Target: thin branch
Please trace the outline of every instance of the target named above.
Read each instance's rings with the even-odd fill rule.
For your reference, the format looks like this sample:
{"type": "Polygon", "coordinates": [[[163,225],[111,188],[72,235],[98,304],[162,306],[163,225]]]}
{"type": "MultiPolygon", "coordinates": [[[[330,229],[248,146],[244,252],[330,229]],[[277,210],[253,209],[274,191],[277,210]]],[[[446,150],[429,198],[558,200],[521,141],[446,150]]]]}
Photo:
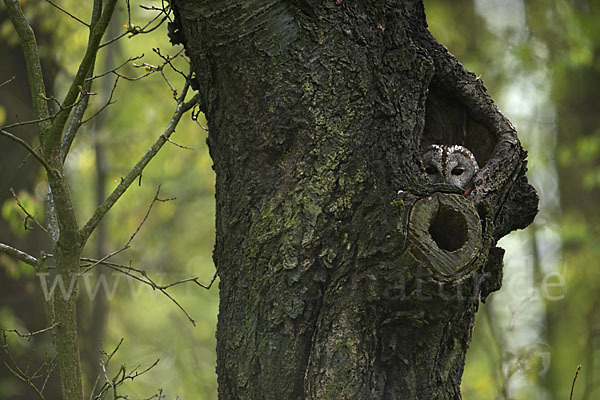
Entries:
{"type": "Polygon", "coordinates": [[[0,84],[0,88],[1,88],[15,80],[16,76],[13,76],[6,81],[0,84]]]}
{"type": "Polygon", "coordinates": [[[176,285],[188,282],[193,282],[206,289],[209,289],[216,278],[216,273],[208,286],[201,284],[197,278],[186,279],[181,281],[164,286],[159,285],[151,279],[145,271],[122,265],[106,262],[109,258],[129,248],[131,243],[147,220],[150,214],[152,209],[156,202],[164,202],[174,200],[174,198],[161,199],[159,196],[161,188],[159,184],[156,193],[143,218],[136,229],[122,248],[111,253],[98,260],[86,259],[81,259],[92,262],[92,264],[85,266],[85,270],[79,274],[83,275],[98,265],[102,264],[110,268],[133,278],[161,292],[171,300],[186,316],[191,323],[195,326],[195,321],[180,303],[165,290],[176,285]],[[141,277],[132,274],[131,271],[133,271],[141,276],[141,277]]]}
{"type": "Polygon", "coordinates": [[[174,286],[189,282],[192,282],[201,287],[207,290],[210,290],[218,275],[218,274],[216,271],[208,285],[205,285],[199,282],[199,278],[197,277],[184,279],[167,285],[162,286],[159,288],[166,289],[167,289],[173,286],[174,286]]]}
{"type": "Polygon", "coordinates": [[[51,120],[54,116],[48,116],[48,117],[37,119],[26,121],[20,121],[7,125],[0,127],[0,129],[12,129],[12,128],[24,126],[37,124],[43,122],[51,120]]]}
{"type": "Polygon", "coordinates": [[[570,400],[573,400],[574,389],[577,378],[581,369],[581,365],[578,365],[573,379],[572,384],[570,395],[570,400]]]}
{"type": "Polygon", "coordinates": [[[169,139],[167,139],[167,141],[175,146],[185,150],[194,150],[194,148],[182,145],[179,144],[169,139]]]}
{"type": "Polygon", "coordinates": [[[166,82],[170,89],[173,95],[173,99],[177,99],[177,90],[173,87],[168,79],[164,73],[163,68],[160,68],[160,72],[165,82],[166,82]]]}
{"type": "Polygon", "coordinates": [[[0,134],[5,136],[16,142],[25,148],[32,155],[40,162],[47,172],[52,172],[50,167],[42,156],[37,153],[30,145],[20,138],[0,128],[0,134]]]}
{"type": "MultiPolygon", "coordinates": [[[[81,119],[86,110],[89,103],[89,95],[83,95],[83,89],[82,94],[79,99],[66,130],[61,143],[61,159],[64,164],[71,146],[79,129],[81,125],[81,119]]],[[[90,86],[87,81],[84,85],[90,86]]]]}
{"type": "Polygon", "coordinates": [[[85,269],[85,270],[79,274],[83,275],[88,272],[92,269],[99,264],[104,262],[115,255],[120,253],[130,248],[130,245],[133,240],[147,220],[154,205],[157,201],[164,202],[174,200],[174,198],[164,199],[160,199],[159,196],[161,186],[159,184],[157,191],[142,220],[138,225],[136,229],[122,248],[112,252],[102,258],[90,266],[85,269]]]}
{"type": "Polygon", "coordinates": [[[22,251],[15,248],[2,243],[0,243],[0,252],[4,253],[25,263],[34,267],[38,267],[38,260],[34,257],[22,251]]]}
{"type": "Polygon", "coordinates": [[[95,267],[100,264],[104,264],[107,260],[120,253],[126,250],[131,246],[127,245],[106,255],[89,266],[82,272],[79,273],[80,277],[81,276],[85,274],[95,267]]]}
{"type": "Polygon", "coordinates": [[[185,79],[188,79],[188,76],[180,70],[173,65],[172,62],[175,59],[180,55],[181,55],[184,50],[183,48],[181,49],[173,56],[166,55],[166,56],[161,53],[159,48],[153,48],[153,51],[167,63],[173,70],[174,71],[180,75],[185,79]]]}
{"type": "Polygon", "coordinates": [[[45,0],[54,7],[58,9],[75,20],[87,27],[90,28],[90,25],[72,14],[59,6],[50,0],[45,0]]]}
{"type": "MultiPolygon", "coordinates": [[[[153,289],[161,292],[182,310],[190,322],[195,326],[195,322],[186,311],[172,296],[167,293],[167,289],[171,288],[171,287],[191,282],[206,290],[210,290],[216,279],[219,273],[215,272],[209,284],[207,285],[201,283],[198,277],[184,279],[165,285],[158,285],[149,275],[146,271],[129,266],[111,262],[82,257],[81,261],[92,264],[87,265],[85,264],[81,266],[84,268],[88,268],[91,266],[102,265],[112,270],[125,275],[139,282],[149,286],[153,289]]],[[[50,253],[47,257],[54,257],[50,253]]]]}
{"type": "Polygon", "coordinates": [[[45,396],[43,394],[35,385],[31,380],[29,376],[16,365],[16,362],[12,356],[10,356],[13,366],[10,365],[6,362],[2,362],[9,371],[11,373],[16,377],[28,385],[36,394],[40,400],[45,400],[45,396]]]}
{"type": "Polygon", "coordinates": [[[173,133],[183,114],[193,107],[199,99],[198,93],[188,102],[184,101],[186,95],[190,85],[186,81],[182,95],[179,100],[174,113],[165,131],[161,134],[150,148],[142,157],[128,174],[113,191],[105,201],[97,208],[92,216],[85,225],[81,228],[81,236],[84,242],[87,240],[97,225],[116,202],[143,171],[147,165],[156,155],[173,133]]]}
{"type": "Polygon", "coordinates": [[[160,65],[155,65],[148,63],[144,62],[141,64],[137,64],[133,63],[133,67],[138,68],[143,68],[148,72],[138,77],[134,78],[130,78],[116,72],[116,69],[113,73],[121,77],[130,81],[135,81],[140,80],[156,72],[160,72],[163,78],[169,87],[173,94],[173,98],[177,101],[177,92],[171,84],[168,79],[164,73],[164,69],[166,65],[170,65],[173,70],[181,75],[185,80],[189,79],[189,77],[177,69],[171,62],[173,60],[183,53],[184,49],[180,49],[174,56],[163,56],[158,48],[154,48],[153,51],[165,61],[160,65]]]}
{"type": "Polygon", "coordinates": [[[168,17],[169,7],[164,10],[162,10],[145,25],[142,27],[132,25],[130,20],[126,27],[127,30],[123,33],[115,37],[100,45],[99,48],[107,46],[127,35],[130,34],[130,38],[136,35],[149,33],[155,30],[163,24],[168,17]],[[161,15],[165,15],[160,22],[153,27],[148,29],[149,26],[161,16],[161,15]]]}
{"type": "Polygon", "coordinates": [[[7,360],[3,361],[4,366],[16,377],[28,385],[36,394],[39,399],[44,400],[43,392],[51,374],[54,369],[56,357],[49,358],[47,354],[43,363],[32,373],[30,373],[31,361],[31,357],[24,369],[18,364],[9,348],[7,340],[7,333],[13,333],[20,337],[24,338],[30,341],[33,336],[49,331],[59,325],[55,324],[47,328],[25,334],[22,334],[15,329],[10,329],[0,328],[2,335],[2,343],[0,343],[0,348],[6,356],[7,360]],[[44,377],[41,388],[36,387],[34,380],[44,377]],[[43,374],[44,369],[47,371],[43,374]]]}
{"type": "Polygon", "coordinates": [[[128,26],[132,26],[131,19],[131,13],[130,2],[129,0],[125,0],[125,1],[127,8],[128,22],[128,26]]]}
{"type": "Polygon", "coordinates": [[[160,202],[165,202],[175,200],[175,198],[161,199],[159,197],[161,186],[160,184],[157,189],[156,193],[151,203],[148,207],[146,213],[137,228],[134,232],[130,237],[125,246],[128,247],[139,232],[149,216],[152,209],[154,205],[157,201],[160,202]]]}
{"type": "MultiPolygon", "coordinates": [[[[90,393],[90,400],[99,400],[104,398],[108,391],[112,389],[112,397],[115,399],[125,399],[129,397],[117,394],[117,389],[121,386],[128,380],[133,380],[142,375],[148,372],[152,369],[159,363],[159,359],[155,360],[152,364],[143,370],[138,371],[142,365],[138,365],[129,372],[127,372],[125,366],[122,364],[112,378],[109,377],[108,369],[107,368],[113,356],[119,349],[123,342],[122,338],[114,351],[108,354],[102,350],[102,354],[106,356],[106,360],[100,360],[101,367],[102,371],[96,379],[96,382],[90,393]],[[102,376],[104,378],[104,382],[102,386],[95,395],[96,387],[102,376]]],[[[148,398],[148,400],[156,398],[159,399],[163,398],[162,395],[162,390],[159,390],[158,395],[154,395],[148,398]]]]}
{"type": "Polygon", "coordinates": [[[88,122],[97,116],[109,106],[116,103],[116,101],[112,101],[112,99],[118,83],[119,77],[117,76],[114,83],[110,93],[108,99],[104,105],[98,110],[88,118],[82,121],[81,123],[82,125],[88,122]]]}
{"type": "Polygon", "coordinates": [[[28,229],[27,224],[27,220],[30,219],[40,228],[48,235],[49,235],[48,231],[47,230],[43,225],[39,223],[36,218],[29,213],[20,201],[13,188],[10,188],[11,193],[17,204],[20,209],[26,214],[25,225],[25,229],[28,229]]]}
{"type": "Polygon", "coordinates": [[[126,65],[130,62],[138,60],[144,57],[144,53],[139,56],[131,57],[116,67],[111,69],[111,70],[105,72],[86,79],[86,81],[90,80],[94,80],[100,78],[117,71],[126,65]]]}
{"type": "Polygon", "coordinates": [[[41,334],[50,331],[55,328],[60,324],[56,323],[55,323],[50,326],[36,331],[24,333],[20,333],[17,329],[12,329],[0,328],[3,332],[12,333],[13,333],[20,337],[28,340],[29,341],[31,340],[33,336],[41,334]]]}

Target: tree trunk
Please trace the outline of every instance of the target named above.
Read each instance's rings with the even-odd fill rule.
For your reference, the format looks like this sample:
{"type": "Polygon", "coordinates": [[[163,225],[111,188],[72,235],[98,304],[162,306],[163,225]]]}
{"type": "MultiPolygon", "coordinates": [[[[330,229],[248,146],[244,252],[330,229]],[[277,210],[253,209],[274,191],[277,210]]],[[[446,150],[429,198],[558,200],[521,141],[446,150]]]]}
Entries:
{"type": "Polygon", "coordinates": [[[174,0],[175,21],[169,25],[172,41],[184,43],[192,64],[209,126],[208,141],[216,173],[217,230],[214,258],[220,279],[220,308],[217,332],[217,368],[220,399],[458,399],[465,356],[479,300],[500,286],[503,250],[493,246],[507,232],[530,224],[537,210],[537,196],[525,177],[525,156],[512,125],[496,108],[480,80],[466,70],[427,32],[423,3],[416,0],[376,1],[174,0]],[[428,184],[420,158],[422,145],[433,143],[461,144],[471,149],[482,167],[465,193],[454,186],[428,184]]]}

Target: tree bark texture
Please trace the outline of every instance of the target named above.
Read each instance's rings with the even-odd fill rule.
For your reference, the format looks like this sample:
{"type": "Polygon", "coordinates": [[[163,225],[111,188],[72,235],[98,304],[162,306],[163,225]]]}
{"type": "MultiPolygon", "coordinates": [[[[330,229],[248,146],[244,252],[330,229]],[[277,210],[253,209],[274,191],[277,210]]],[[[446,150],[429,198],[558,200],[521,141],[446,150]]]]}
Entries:
{"type": "Polygon", "coordinates": [[[500,287],[503,250],[495,247],[497,240],[512,230],[529,225],[537,210],[537,195],[525,178],[526,156],[509,121],[499,112],[478,77],[466,70],[426,29],[425,14],[421,0],[358,1],[174,0],[175,20],[169,27],[171,41],[183,43],[191,60],[209,126],[208,142],[216,171],[217,226],[214,259],[220,279],[220,307],[217,334],[219,399],[459,399],[462,373],[478,301],[500,287]],[[482,167],[465,193],[453,186],[428,184],[421,162],[421,147],[431,143],[461,144],[471,149],[482,167]]]}

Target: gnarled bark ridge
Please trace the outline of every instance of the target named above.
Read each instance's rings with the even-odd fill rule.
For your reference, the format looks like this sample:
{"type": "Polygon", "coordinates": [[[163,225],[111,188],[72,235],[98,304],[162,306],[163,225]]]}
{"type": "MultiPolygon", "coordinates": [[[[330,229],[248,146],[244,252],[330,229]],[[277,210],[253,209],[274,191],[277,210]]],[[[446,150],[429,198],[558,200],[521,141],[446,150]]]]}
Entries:
{"type": "Polygon", "coordinates": [[[525,177],[526,159],[513,126],[498,110],[480,82],[428,33],[421,0],[361,1],[173,0],[176,18],[170,26],[171,38],[184,44],[191,59],[209,126],[208,141],[216,173],[217,228],[214,258],[220,279],[220,307],[217,338],[219,396],[224,399],[458,399],[465,356],[479,300],[500,287],[502,251],[494,246],[499,238],[512,230],[529,225],[537,210],[537,196],[525,177]],[[420,161],[421,146],[432,143],[460,144],[469,147],[482,167],[465,193],[452,186],[428,184],[420,161]]]}

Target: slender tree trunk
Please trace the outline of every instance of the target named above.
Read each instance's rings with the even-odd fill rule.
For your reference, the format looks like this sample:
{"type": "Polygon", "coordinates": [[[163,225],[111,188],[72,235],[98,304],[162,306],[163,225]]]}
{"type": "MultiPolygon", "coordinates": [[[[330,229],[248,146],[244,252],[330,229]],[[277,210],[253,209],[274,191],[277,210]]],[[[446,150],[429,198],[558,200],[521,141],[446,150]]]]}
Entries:
{"type": "Polygon", "coordinates": [[[217,332],[217,368],[220,399],[409,399],[460,399],[460,380],[479,298],[500,287],[503,250],[493,246],[506,232],[529,225],[537,209],[537,196],[525,179],[525,154],[509,121],[497,110],[480,80],[466,70],[428,33],[421,0],[372,1],[174,0],[176,19],[170,26],[171,40],[184,43],[192,61],[209,126],[209,144],[217,177],[217,227],[214,257],[220,279],[220,308],[217,332]],[[462,144],[472,149],[482,168],[465,194],[452,186],[428,184],[420,160],[421,146],[430,143],[462,144]]]}

